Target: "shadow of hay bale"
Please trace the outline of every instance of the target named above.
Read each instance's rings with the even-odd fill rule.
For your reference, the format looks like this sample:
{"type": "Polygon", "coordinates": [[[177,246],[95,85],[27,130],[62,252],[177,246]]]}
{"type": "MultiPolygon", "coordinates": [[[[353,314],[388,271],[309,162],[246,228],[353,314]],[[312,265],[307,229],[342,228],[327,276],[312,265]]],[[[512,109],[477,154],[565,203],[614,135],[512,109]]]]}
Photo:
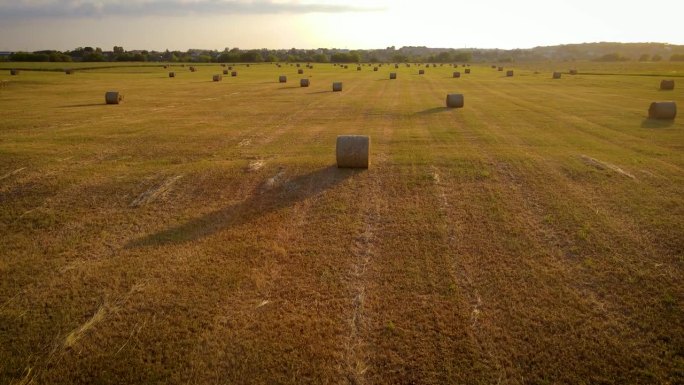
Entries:
{"type": "Polygon", "coordinates": [[[296,176],[285,180],[277,186],[268,189],[264,188],[265,184],[261,184],[252,192],[247,200],[204,215],[185,223],[129,242],[125,248],[135,248],[186,243],[204,238],[222,230],[239,226],[250,222],[269,213],[291,206],[300,201],[316,196],[350,178],[368,170],[362,169],[339,169],[334,165],[326,167],[303,175],[296,176]]]}
{"type": "Polygon", "coordinates": [[[650,129],[666,128],[670,127],[675,124],[675,120],[674,119],[670,120],[656,119],[647,118],[643,120],[641,124],[641,128],[652,128],[650,129]]]}

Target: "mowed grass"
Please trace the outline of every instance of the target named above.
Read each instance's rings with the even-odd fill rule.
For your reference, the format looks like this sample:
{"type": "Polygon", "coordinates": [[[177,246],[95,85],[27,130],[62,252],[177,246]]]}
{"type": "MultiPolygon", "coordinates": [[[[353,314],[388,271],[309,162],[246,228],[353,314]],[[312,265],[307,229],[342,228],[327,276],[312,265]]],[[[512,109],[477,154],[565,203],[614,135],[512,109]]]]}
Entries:
{"type": "Polygon", "coordinates": [[[346,68],[316,64],[302,76],[311,78],[311,87],[300,89],[296,66],[237,65],[238,77],[211,82],[221,66],[201,66],[195,74],[182,67],[127,67],[82,71],[69,76],[56,72],[0,73],[0,80],[10,80],[0,91],[0,383],[25,384],[250,384],[279,383],[424,384],[679,383],[684,382],[684,120],[652,121],[645,118],[650,101],[673,100],[684,108],[684,81],[672,91],[658,91],[659,79],[683,74],[684,66],[600,67],[611,75],[576,75],[552,81],[550,71],[569,68],[568,63],[545,63],[516,69],[512,78],[485,65],[472,65],[472,74],[453,80],[451,67],[430,68],[420,77],[417,67],[346,68]],[[334,153],[337,134],[371,135],[371,167],[367,170],[336,169],[334,153]],[[444,109],[446,93],[464,93],[465,109],[444,109]],[[104,105],[104,92],[117,89],[125,96],[121,105],[104,105]],[[332,81],[344,81],[344,92],[331,93],[332,81]],[[288,75],[288,83],[278,84],[278,75],[288,75]]]}

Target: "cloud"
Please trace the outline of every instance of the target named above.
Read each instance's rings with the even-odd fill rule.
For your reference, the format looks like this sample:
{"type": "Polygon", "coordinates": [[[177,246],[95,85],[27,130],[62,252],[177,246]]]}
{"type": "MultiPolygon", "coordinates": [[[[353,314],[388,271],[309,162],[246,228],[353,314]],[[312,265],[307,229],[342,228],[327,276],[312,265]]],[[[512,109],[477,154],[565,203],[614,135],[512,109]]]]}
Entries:
{"type": "Polygon", "coordinates": [[[361,7],[327,2],[308,3],[297,1],[280,1],[258,0],[254,1],[218,0],[140,0],[130,1],[76,0],[57,1],[53,0],[32,0],[14,1],[0,2],[0,19],[64,18],[80,18],[122,16],[128,17],[159,16],[180,16],[246,14],[289,14],[366,12],[381,11],[382,7],[361,7]]]}

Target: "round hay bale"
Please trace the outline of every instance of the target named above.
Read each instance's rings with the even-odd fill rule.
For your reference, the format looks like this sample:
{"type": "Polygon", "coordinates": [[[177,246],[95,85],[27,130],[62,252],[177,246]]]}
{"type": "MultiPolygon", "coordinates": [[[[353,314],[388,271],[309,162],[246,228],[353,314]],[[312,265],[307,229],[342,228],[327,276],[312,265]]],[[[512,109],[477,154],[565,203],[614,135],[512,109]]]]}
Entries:
{"type": "Polygon", "coordinates": [[[390,74],[390,80],[396,80],[397,78],[397,73],[393,72],[391,73],[390,74]]]}
{"type": "Polygon", "coordinates": [[[218,82],[222,80],[222,75],[218,74],[213,75],[213,78],[212,78],[214,82],[218,82]]]}
{"type": "Polygon", "coordinates": [[[378,67],[374,67],[374,72],[376,72],[380,69],[378,67]]]}
{"type": "Polygon", "coordinates": [[[362,67],[358,66],[357,69],[357,71],[361,71],[362,69],[362,67]]]}
{"type": "Polygon", "coordinates": [[[308,79],[301,79],[300,82],[300,87],[309,87],[310,83],[310,80],[308,79]]]}
{"type": "Polygon", "coordinates": [[[341,92],[343,88],[343,83],[341,82],[333,82],[332,87],[333,92],[341,92]]]}
{"type": "Polygon", "coordinates": [[[675,81],[673,80],[662,80],[660,84],[660,90],[674,90],[675,85],[675,81]]]}
{"type": "Polygon", "coordinates": [[[168,69],[168,65],[164,65],[163,67],[164,69],[168,69]]]}
{"type": "Polygon", "coordinates": [[[553,72],[553,74],[552,78],[555,79],[561,79],[562,74],[559,72],[553,72]]]}
{"type": "Polygon", "coordinates": [[[231,74],[232,77],[237,77],[238,75],[239,74],[235,71],[232,71],[231,74]]]}
{"type": "Polygon", "coordinates": [[[395,69],[398,69],[399,67],[398,63],[397,65],[396,63],[394,66],[395,69]]]}
{"type": "Polygon", "coordinates": [[[464,71],[465,74],[469,74],[471,73],[471,69],[470,68],[466,68],[464,71]]]}
{"type": "Polygon", "coordinates": [[[18,76],[20,74],[20,70],[16,69],[10,69],[10,75],[13,76],[18,76]]]}
{"type": "Polygon", "coordinates": [[[453,72],[453,78],[459,78],[461,77],[461,73],[457,71],[455,72],[453,72]]]}
{"type": "Polygon", "coordinates": [[[675,118],[677,113],[676,103],[673,101],[664,101],[660,102],[655,102],[651,103],[648,111],[648,115],[650,119],[662,119],[671,120],[675,118]]]}
{"type": "Polygon", "coordinates": [[[106,104],[118,104],[123,101],[123,97],[119,92],[113,91],[108,91],[110,92],[106,92],[105,97],[106,104]]]}
{"type": "Polygon", "coordinates": [[[449,108],[463,108],[464,104],[464,95],[462,94],[448,94],[446,98],[446,106],[449,108]]]}
{"type": "Polygon", "coordinates": [[[501,66],[496,69],[500,72],[502,72],[504,69],[504,67],[501,67],[501,66]]]}
{"type": "Polygon", "coordinates": [[[419,75],[424,75],[425,74],[425,70],[421,69],[419,71],[419,75]]]}
{"type": "Polygon", "coordinates": [[[279,76],[279,82],[282,83],[286,83],[287,81],[287,76],[283,75],[279,76]]]}
{"type": "Polygon", "coordinates": [[[298,74],[304,74],[304,73],[303,69],[298,69],[298,74]]]}
{"type": "Polygon", "coordinates": [[[65,72],[66,75],[70,75],[74,74],[74,70],[72,69],[66,69],[65,72]]]}
{"type": "Polygon", "coordinates": [[[513,70],[509,70],[506,72],[506,76],[508,77],[512,77],[514,76],[514,72],[513,70]]]}
{"type": "Polygon", "coordinates": [[[193,72],[197,71],[195,67],[194,66],[190,66],[189,69],[192,73],[193,72]]]}
{"type": "Polygon", "coordinates": [[[229,71],[228,70],[224,70],[222,71],[223,75],[228,75],[229,73],[229,71]]]}
{"type": "Polygon", "coordinates": [[[578,70],[576,69],[570,69],[569,72],[570,75],[576,75],[578,74],[578,70]]]}
{"type": "Polygon", "coordinates": [[[169,78],[174,78],[175,76],[175,72],[169,72],[168,75],[169,78]]]}
{"type": "Polygon", "coordinates": [[[301,66],[298,62],[296,65],[297,68],[301,67],[301,66]]]}
{"type": "Polygon", "coordinates": [[[228,66],[227,68],[229,71],[233,70],[233,67],[232,66],[228,66]]]}
{"type": "Polygon", "coordinates": [[[336,142],[336,159],[338,168],[369,168],[370,136],[354,135],[344,135],[342,136],[338,136],[336,142]]]}
{"type": "Polygon", "coordinates": [[[496,65],[492,65],[491,67],[492,69],[496,69],[498,67],[496,65]]]}

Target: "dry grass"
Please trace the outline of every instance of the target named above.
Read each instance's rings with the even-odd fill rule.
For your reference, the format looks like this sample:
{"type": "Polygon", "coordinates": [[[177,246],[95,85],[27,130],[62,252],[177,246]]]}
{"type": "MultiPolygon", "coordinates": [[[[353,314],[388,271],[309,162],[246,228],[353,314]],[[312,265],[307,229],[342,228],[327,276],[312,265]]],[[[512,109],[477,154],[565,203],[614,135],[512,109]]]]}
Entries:
{"type": "MultiPolygon", "coordinates": [[[[433,68],[421,77],[414,68],[401,66],[396,82],[380,71],[354,71],[321,64],[309,72],[311,88],[285,87],[273,82],[278,74],[296,75],[296,67],[238,66],[240,74],[215,85],[204,75],[221,71],[218,65],[180,72],[172,83],[163,67],[119,67],[82,71],[74,78],[59,72],[25,71],[0,91],[0,384],[229,384],[298,383],[405,384],[683,383],[684,369],[684,123],[646,120],[648,102],[662,98],[654,73],[670,79],[684,71],[680,64],[640,65],[575,63],[581,74],[552,81],[548,74],[568,63],[517,65],[513,79],[491,68],[474,66],[473,74],[454,82],[449,66],[433,68]],[[345,134],[370,135],[373,144],[370,170],[348,170],[335,168],[335,138],[345,134]],[[117,88],[127,97],[120,106],[104,106],[100,90],[117,88]],[[444,108],[444,94],[462,92],[469,101],[463,109],[444,108]],[[331,82],[344,81],[345,92],[332,93],[331,82]]],[[[667,92],[667,98],[684,104],[684,87],[667,92]]]]}

